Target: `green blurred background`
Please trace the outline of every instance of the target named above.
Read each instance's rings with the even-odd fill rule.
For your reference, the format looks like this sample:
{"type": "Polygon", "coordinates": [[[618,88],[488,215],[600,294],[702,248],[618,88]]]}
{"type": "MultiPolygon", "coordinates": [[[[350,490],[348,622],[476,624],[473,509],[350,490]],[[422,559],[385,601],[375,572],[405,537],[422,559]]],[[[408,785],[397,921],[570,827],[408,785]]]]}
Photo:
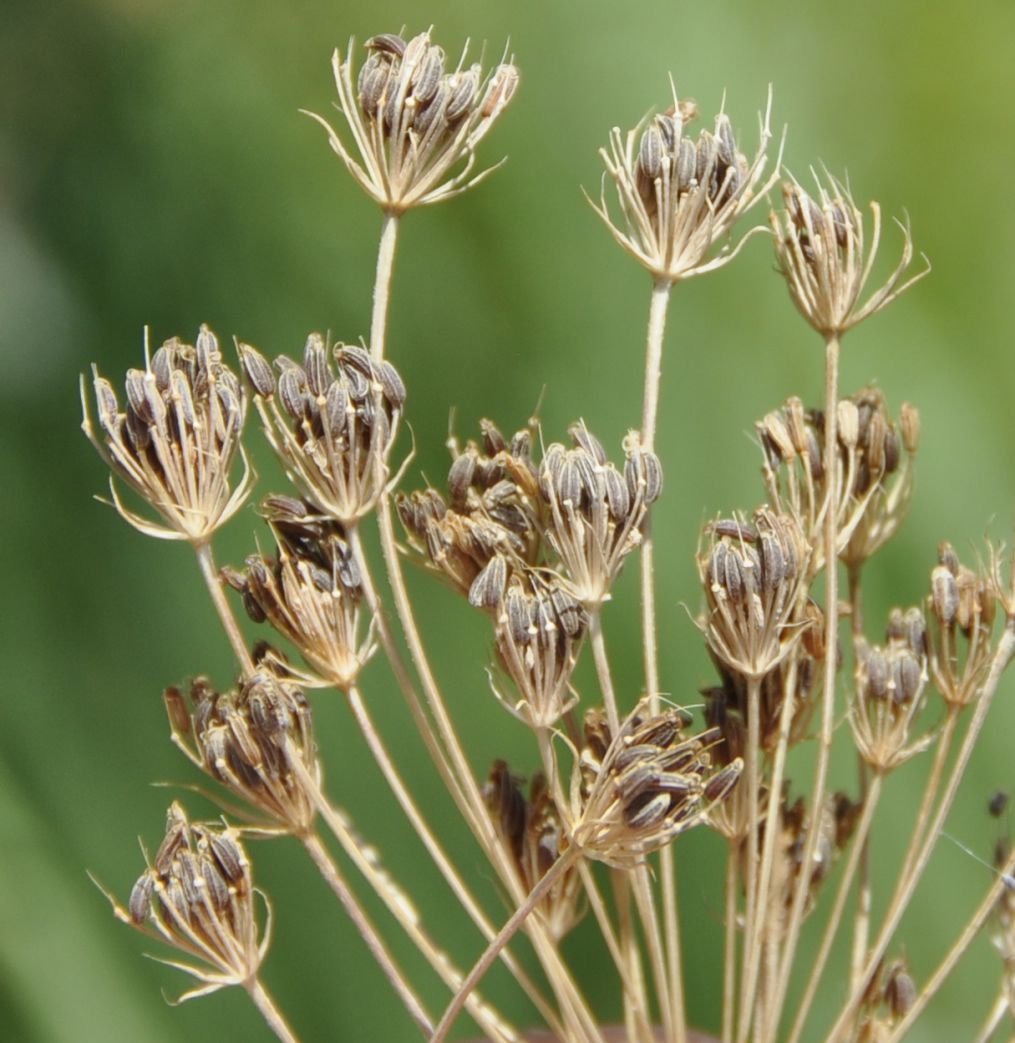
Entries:
{"type": "MultiPolygon", "coordinates": [[[[0,1037],[13,1040],[67,1041],[268,1038],[237,989],[173,1010],[161,999],[186,987],[181,977],[141,957],[145,941],[116,923],[85,869],[125,897],[142,864],[135,836],[157,845],[170,794],[150,783],[197,781],[168,740],[159,691],[200,671],[228,685],[232,664],[186,547],[146,540],[93,500],[106,474],[78,430],[77,376],[94,360],[113,378],[140,361],[144,324],[157,342],[207,322],[227,341],[235,334],[271,353],[298,351],[311,328],[351,342],[366,334],[378,217],[298,107],[327,112],[333,97],[328,60],[336,42],[432,23],[450,53],[471,36],[495,58],[508,38],[523,72],[522,88],[483,154],[511,161],[473,194],[406,219],[396,275],[389,350],[406,378],[418,454],[412,473],[442,478],[450,408],[462,435],[487,415],[509,430],[525,422],[545,386],[541,417],[549,439],[581,415],[616,453],[625,430],[638,422],[648,278],[615,247],[584,201],[578,186],[597,187],[606,132],[668,102],[667,74],[710,115],[723,98],[750,152],[769,82],[775,86],[774,121],[789,124],[786,163],[801,175],[816,160],[848,172],[859,199],[877,195],[890,215],[909,210],[916,242],[935,264],[930,279],[846,341],[844,390],[878,379],[894,411],[905,398],[919,406],[925,429],[912,517],[868,578],[872,630],[889,605],[921,598],[939,539],[948,538],[969,558],[987,530],[1004,537],[1015,505],[1011,313],[1015,210],[1011,203],[1014,6],[1000,1],[829,4],[517,3],[435,0],[432,4],[158,0],[7,1],[0,38],[0,324],[2,332],[3,718],[0,730],[0,1037]]],[[[821,382],[820,346],[796,316],[761,238],[730,268],[677,289],[667,338],[660,443],[668,484],[657,510],[664,684],[685,703],[712,676],[684,606],[699,607],[692,558],[701,519],[761,499],[751,424],[793,392],[815,401],[821,382]]],[[[305,1040],[412,1040],[414,1034],[334,902],[291,841],[256,845],[256,877],[275,899],[277,934],[265,977],[305,1040]]],[[[315,697],[330,792],[349,808],[460,961],[480,950],[362,752],[338,697],[315,697]]],[[[496,755],[531,771],[535,752],[487,691],[485,621],[429,577],[413,572],[426,633],[479,771],[496,755]]],[[[721,969],[720,842],[703,831],[679,843],[688,1000],[693,1021],[714,1028],[721,969]]],[[[984,868],[945,844],[907,921],[905,948],[918,978],[926,975],[988,882],[984,868]]],[[[363,685],[422,803],[485,894],[493,887],[435,783],[382,662],[370,666],[363,685]]],[[[990,790],[1013,784],[1012,695],[1003,692],[949,828],[986,856],[1000,828],[983,811],[990,790]]],[[[966,1040],[985,1015],[1001,970],[984,936],[912,1039],[966,1040]]],[[[630,566],[606,615],[609,646],[629,704],[640,682],[635,572],[630,566]]],[[[875,864],[891,872],[925,762],[893,780],[875,839],[875,864]]],[[[589,931],[566,943],[608,1018],[618,999],[589,931]]],[[[238,563],[251,546],[257,518],[247,509],[222,534],[219,560],[238,563]]],[[[498,972],[487,991],[523,1024],[530,1014],[498,972]]],[[[263,492],[280,484],[251,424],[263,492]]],[[[438,1009],[445,996],[423,973],[425,998],[438,1009]]],[[[195,815],[211,813],[199,797],[184,795],[195,815]]]]}

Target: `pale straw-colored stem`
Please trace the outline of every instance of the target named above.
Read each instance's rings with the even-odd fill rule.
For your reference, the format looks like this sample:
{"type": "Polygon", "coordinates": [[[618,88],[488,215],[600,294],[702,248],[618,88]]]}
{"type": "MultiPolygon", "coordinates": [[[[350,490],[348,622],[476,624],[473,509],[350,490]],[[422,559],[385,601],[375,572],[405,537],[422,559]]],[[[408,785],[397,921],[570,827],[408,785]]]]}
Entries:
{"type": "MultiPolygon", "coordinates": [[[[625,969],[621,973],[625,985],[624,998],[625,1026],[632,1041],[647,1039],[650,1043],[654,1043],[655,1037],[649,1018],[648,996],[640,948],[631,915],[631,892],[629,875],[625,870],[614,869],[610,872],[618,916],[620,948],[625,969]]],[[[594,876],[584,862],[580,864],[582,877],[588,891],[590,881],[594,888],[594,876]]]]}
{"type": "Polygon", "coordinates": [[[568,848],[556,861],[533,888],[526,899],[515,911],[467,975],[443,1015],[430,1039],[430,1043],[443,1043],[472,990],[477,986],[487,971],[497,959],[502,950],[576,858],[582,857],[578,848],[568,848]]]}
{"type": "Polygon", "coordinates": [[[759,815],[761,795],[761,779],[760,762],[762,754],[760,736],[760,701],[761,679],[756,676],[750,676],[747,685],[747,740],[745,754],[745,770],[749,818],[747,843],[745,936],[743,950],[744,968],[740,991],[738,1041],[746,1041],[752,1022],[758,1015],[755,1000],[761,958],[762,922],[767,911],[758,906],[759,864],[759,815]]]}
{"type": "Polygon", "coordinates": [[[802,999],[797,1006],[796,1016],[786,1043],[796,1043],[800,1039],[812,1004],[833,944],[837,936],[852,883],[860,865],[865,847],[864,843],[868,837],[881,792],[883,778],[879,775],[875,775],[868,790],[848,860],[839,882],[837,894],[826,924],[818,952],[813,964],[802,999]]]}
{"type": "MultiPolygon", "coordinates": [[[[406,586],[395,534],[390,496],[386,492],[380,499],[377,510],[381,549],[395,608],[415,671],[420,680],[425,698],[469,813],[465,814],[466,821],[475,828],[477,839],[516,904],[524,901],[525,891],[518,874],[486,811],[479,789],[447,710],[424,648],[406,586]]],[[[578,1040],[601,1041],[601,1035],[589,1009],[549,935],[537,920],[529,926],[530,936],[560,1004],[562,1015],[578,1040]]],[[[398,228],[397,215],[385,214],[378,254],[370,342],[371,355],[376,362],[384,359],[387,318],[398,228]]]]}
{"type": "Polygon", "coordinates": [[[1015,650],[1015,619],[1009,619],[994,654],[989,673],[980,692],[972,719],[966,731],[935,814],[909,874],[900,878],[876,941],[869,954],[861,976],[827,1038],[829,1043],[839,1041],[853,1018],[865,991],[891,940],[924,872],[952,805],[984,723],[1002,674],[1015,650]]]}
{"type": "Polygon", "coordinates": [[[619,732],[620,724],[617,701],[606,649],[601,619],[601,609],[598,607],[589,613],[589,634],[595,667],[611,733],[614,737],[619,732]]]}
{"type": "MultiPolygon", "coordinates": [[[[642,448],[654,452],[656,433],[661,373],[662,349],[672,282],[662,277],[654,283],[650,300],[646,345],[641,436],[642,448]]],[[[674,1043],[685,1043],[686,1036],[676,883],[675,858],[672,846],[666,846],[660,856],[663,918],[671,1009],[669,1020],[675,1027],[674,1043]]],[[[651,713],[658,713],[660,692],[654,570],[654,546],[650,513],[643,524],[643,540],[640,553],[641,565],[641,601],[645,690],[651,701],[651,713]]]]}
{"type": "MultiPolygon", "coordinates": [[[[796,882],[780,968],[776,1007],[781,1012],[796,951],[812,876],[806,868],[812,865],[820,831],[815,827],[822,813],[826,792],[835,714],[835,696],[838,649],[838,558],[836,549],[838,532],[838,434],[837,427],[839,339],[833,335],[827,339],[825,356],[824,431],[824,466],[826,489],[824,508],[823,548],[825,573],[825,639],[821,721],[815,770],[811,794],[807,834],[800,864],[803,868],[796,882]]],[[[774,1024],[778,1022],[778,1014],[774,1011],[769,1014],[774,1024]]]]}
{"type": "Polygon", "coordinates": [[[298,1043],[298,1039],[291,1029],[271,996],[257,977],[253,977],[244,983],[244,988],[267,1024],[278,1039],[284,1043],[298,1043]]]}
{"type": "Polygon", "coordinates": [[[973,940],[996,908],[1002,890],[1012,883],[1010,875],[1015,867],[1015,850],[1013,850],[973,916],[931,977],[921,990],[915,1002],[893,1031],[886,1043],[898,1043],[937,993],[973,940]]]}
{"type": "Polygon", "coordinates": [[[352,892],[316,833],[309,833],[299,839],[329,886],[338,899],[392,988],[425,1038],[433,1032],[433,1023],[419,999],[410,987],[405,976],[400,970],[358,900],[352,892]]]}
{"type": "Polygon", "coordinates": [[[417,692],[390,627],[385,609],[373,581],[372,570],[364,549],[359,527],[353,525],[348,531],[351,548],[360,573],[365,599],[370,610],[381,645],[419,733],[434,764],[460,812],[469,824],[474,834],[480,833],[480,827],[457,779],[454,775],[417,692]]]}
{"type": "Polygon", "coordinates": [[[664,1041],[671,1043],[684,1035],[685,1027],[675,1021],[675,1008],[670,992],[670,980],[668,976],[667,954],[664,949],[662,937],[658,929],[658,913],[647,865],[643,863],[632,871],[632,889],[640,920],[643,926],[648,952],[648,963],[651,968],[660,1010],[664,1041]]]}
{"type": "Polygon", "coordinates": [[[982,1026],[974,1039],[973,1043],[990,1043],[997,1029],[1009,1010],[1009,1001],[1004,987],[995,1001],[982,1026]]]}
{"type": "Polygon", "coordinates": [[[723,988],[722,1033],[722,1043],[732,1043],[735,1026],[737,930],[737,918],[738,866],[737,841],[728,841],[725,881],[725,938],[723,988]]]}
{"type": "MultiPolygon", "coordinates": [[[[344,816],[330,804],[317,782],[296,757],[293,764],[301,785],[305,787],[320,814],[346,854],[399,925],[445,984],[453,991],[459,987],[463,976],[443,950],[433,942],[421,925],[419,917],[407,898],[380,866],[375,856],[367,852],[363,844],[353,832],[344,816]]],[[[469,1000],[469,1011],[494,1043],[517,1043],[517,1034],[505,1024],[498,1014],[486,1005],[476,993],[469,1000]]],[[[522,971],[517,977],[531,999],[553,1028],[562,1031],[554,1014],[535,988],[530,993],[526,987],[527,978],[522,971]]],[[[505,960],[509,967],[514,961],[505,960]]]]}
{"type": "Polygon", "coordinates": [[[254,665],[240,628],[225,596],[215,563],[210,542],[205,542],[193,545],[201,571],[217,614],[245,677],[250,677],[254,672],[254,665]]]}

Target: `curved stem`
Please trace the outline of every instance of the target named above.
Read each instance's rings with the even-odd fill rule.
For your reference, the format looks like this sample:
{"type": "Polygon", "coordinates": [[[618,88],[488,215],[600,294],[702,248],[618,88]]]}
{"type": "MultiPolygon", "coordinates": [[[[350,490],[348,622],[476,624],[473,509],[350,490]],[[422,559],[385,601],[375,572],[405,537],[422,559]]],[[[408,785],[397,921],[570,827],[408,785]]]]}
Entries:
{"type": "Polygon", "coordinates": [[[386,331],[391,282],[398,236],[399,216],[387,211],[384,216],[377,258],[371,322],[370,343],[371,354],[374,360],[379,362],[383,359],[386,340],[386,331]]]}
{"type": "Polygon", "coordinates": [[[314,863],[338,899],[391,986],[406,1008],[410,1016],[426,1039],[433,1032],[433,1023],[417,996],[408,985],[405,977],[395,963],[382,940],[316,834],[307,834],[300,839],[314,863]]]}
{"type": "Polygon", "coordinates": [[[218,616],[245,677],[250,677],[254,672],[254,664],[235,617],[225,596],[214,560],[210,542],[193,545],[199,565],[218,616]]]}
{"type": "Polygon", "coordinates": [[[298,1043],[297,1038],[288,1025],[273,999],[258,978],[254,977],[246,982],[244,986],[249,996],[276,1037],[283,1043],[298,1043]]]}

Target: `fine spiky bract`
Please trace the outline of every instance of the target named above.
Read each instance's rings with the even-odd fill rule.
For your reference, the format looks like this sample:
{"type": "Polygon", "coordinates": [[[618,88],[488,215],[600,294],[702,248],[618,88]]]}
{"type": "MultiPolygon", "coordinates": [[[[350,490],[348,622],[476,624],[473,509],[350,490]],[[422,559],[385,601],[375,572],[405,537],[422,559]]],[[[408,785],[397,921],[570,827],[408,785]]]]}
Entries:
{"type": "Polygon", "coordinates": [[[370,327],[357,345],[310,334],[298,359],[237,343],[244,388],[205,326],[193,346],[172,339],[125,376],[123,398],[96,372],[83,428],[105,462],[151,512],[114,506],[141,533],[189,541],[236,660],[236,675],[219,684],[201,675],[163,691],[172,734],[226,819],[193,823],[178,803],[171,806],[165,839],[116,916],[185,956],[167,962],[199,979],[189,997],[240,984],[280,1040],[297,1038],[259,979],[270,939],[258,913],[244,836],[294,838],[314,863],[405,1012],[405,1032],[442,1043],[464,1014],[490,1043],[558,1042],[898,1043],[934,999],[978,931],[991,921],[1003,966],[996,1002],[961,1031],[986,1042],[1006,1018],[1015,991],[1011,843],[998,845],[995,876],[933,973],[924,978],[907,964],[903,919],[932,857],[1015,645],[1015,570],[1002,548],[988,548],[984,565],[963,564],[948,542],[929,554],[925,596],[874,621],[864,615],[865,578],[906,519],[922,423],[913,405],[892,408],[876,385],[839,395],[840,338],[916,283],[908,219],[900,259],[877,290],[869,291],[882,220],[875,202],[869,233],[846,185],[822,174],[812,196],[791,179],[768,226],[790,297],[825,347],[825,391],[809,404],[792,394],[755,423],[762,477],[754,509],[731,508],[704,525],[695,558],[701,590],[684,592],[716,675],[697,693],[698,676],[662,677],[657,648],[677,624],[655,612],[656,553],[686,553],[652,525],[671,454],[655,443],[666,319],[679,283],[731,263],[748,237],[735,226],[768,190],[769,109],[752,159],[742,152],[727,114],[694,135],[695,104],[683,100],[608,142],[604,194],[594,208],[623,249],[651,274],[643,409],[615,454],[579,419],[558,437],[531,421],[509,436],[485,419],[475,440],[451,439],[447,480],[401,491],[410,390],[388,358],[387,319],[401,214],[452,197],[477,182],[474,151],[516,91],[514,65],[451,64],[429,33],[371,37],[357,66],[352,49],[333,58],[343,130],[328,137],[354,179],[384,209],[370,327]],[[452,959],[446,922],[429,923],[410,867],[383,859],[324,786],[326,758],[314,735],[313,702],[343,698],[354,733],[403,815],[468,921],[478,959],[463,968],[452,959]],[[488,670],[490,710],[529,742],[527,755],[477,771],[459,732],[462,713],[475,713],[461,646],[452,670],[430,659],[404,573],[408,562],[435,575],[488,626],[471,662],[488,670]],[[723,933],[722,998],[696,1031],[687,1023],[675,853],[688,830],[712,831],[725,856],[725,875],[708,897],[723,933]],[[443,845],[455,823],[442,817],[439,829],[373,715],[377,674],[363,669],[373,656],[387,660],[421,744],[475,848],[457,865],[443,845]],[[211,539],[243,504],[253,483],[241,442],[248,398],[289,485],[260,499],[260,530],[243,562],[219,569],[211,539]],[[926,779],[901,858],[893,862],[874,827],[901,766],[926,779]],[[638,569],[643,670],[618,669],[605,635],[624,613],[623,568],[638,569]],[[547,1034],[515,1028],[479,991],[492,965],[501,963],[547,1034]],[[429,1009],[387,941],[400,931],[446,988],[441,1011],[429,1009]],[[574,935],[600,948],[614,971],[607,980],[585,981],[571,962],[574,935]],[[832,757],[859,765],[854,789],[832,789],[832,757]],[[836,990],[820,991],[837,945],[849,973],[836,990]],[[871,866],[886,864],[891,893],[873,903],[871,866]],[[615,997],[624,1025],[603,1026],[602,1009],[615,997]],[[801,932],[809,919],[818,948],[803,956],[801,932]],[[240,607],[261,636],[254,644],[236,619],[240,607]],[[379,556],[364,551],[364,532],[375,530],[379,556]],[[485,900],[492,879],[503,905],[485,900]]]}

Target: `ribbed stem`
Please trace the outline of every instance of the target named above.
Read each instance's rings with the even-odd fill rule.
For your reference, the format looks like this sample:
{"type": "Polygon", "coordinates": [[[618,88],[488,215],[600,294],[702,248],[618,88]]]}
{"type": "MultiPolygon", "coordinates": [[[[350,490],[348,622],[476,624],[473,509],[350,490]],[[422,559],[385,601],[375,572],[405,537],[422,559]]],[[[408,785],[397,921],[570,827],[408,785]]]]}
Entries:
{"type": "Polygon", "coordinates": [[[260,1013],[277,1038],[284,1043],[298,1043],[297,1038],[288,1025],[273,999],[256,976],[245,983],[245,989],[260,1013]]]}

